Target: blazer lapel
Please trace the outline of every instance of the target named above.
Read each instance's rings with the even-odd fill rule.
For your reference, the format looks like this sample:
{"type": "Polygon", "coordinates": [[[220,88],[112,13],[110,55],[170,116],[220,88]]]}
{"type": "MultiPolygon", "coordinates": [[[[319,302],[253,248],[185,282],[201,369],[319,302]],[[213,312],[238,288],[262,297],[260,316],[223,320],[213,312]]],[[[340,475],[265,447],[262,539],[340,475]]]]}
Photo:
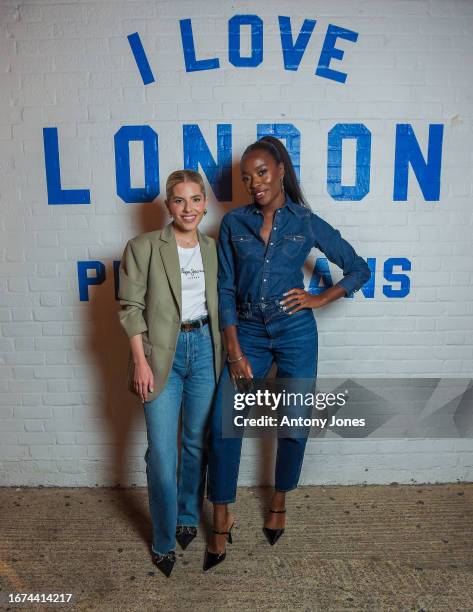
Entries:
{"type": "Polygon", "coordinates": [[[217,272],[215,255],[211,246],[211,244],[207,237],[198,230],[198,234],[205,279],[205,289],[208,311],[213,311],[216,305],[214,297],[217,291],[216,282],[217,284],[217,272]]]}
{"type": "Polygon", "coordinates": [[[182,317],[182,297],[181,280],[180,265],[175,237],[171,224],[168,224],[162,231],[160,237],[160,250],[164,266],[171,290],[177,303],[180,317],[182,317]]]}

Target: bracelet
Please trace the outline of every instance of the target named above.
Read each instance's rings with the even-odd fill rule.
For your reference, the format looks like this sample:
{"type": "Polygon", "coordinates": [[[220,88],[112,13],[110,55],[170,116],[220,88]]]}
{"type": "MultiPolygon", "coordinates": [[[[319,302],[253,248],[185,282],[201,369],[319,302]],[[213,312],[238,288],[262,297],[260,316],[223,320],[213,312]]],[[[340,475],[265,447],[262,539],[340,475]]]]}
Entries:
{"type": "Polygon", "coordinates": [[[244,357],[243,353],[241,356],[236,359],[232,360],[231,361],[228,357],[227,360],[227,361],[229,364],[233,364],[241,361],[244,357]]]}

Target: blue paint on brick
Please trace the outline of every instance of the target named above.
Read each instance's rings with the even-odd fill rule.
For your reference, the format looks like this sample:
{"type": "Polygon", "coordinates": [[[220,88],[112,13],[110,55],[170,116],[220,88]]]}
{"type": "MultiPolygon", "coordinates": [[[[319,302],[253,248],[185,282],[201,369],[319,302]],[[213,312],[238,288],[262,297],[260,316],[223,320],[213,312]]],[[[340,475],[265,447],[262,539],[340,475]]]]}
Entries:
{"type": "Polygon", "coordinates": [[[232,200],[232,124],[217,124],[217,162],[213,157],[199,127],[195,124],[183,125],[184,168],[198,171],[200,165],[210,184],[217,200],[227,202],[232,200]]]}
{"type": "Polygon", "coordinates": [[[336,200],[351,200],[355,201],[363,199],[369,191],[370,187],[371,138],[371,132],[362,124],[338,124],[330,130],[328,137],[327,168],[327,189],[332,198],[336,200]],[[354,186],[345,186],[341,185],[342,169],[342,144],[344,139],[356,139],[357,143],[356,150],[356,178],[354,186]]]}
{"type": "MultiPolygon", "coordinates": [[[[317,258],[315,262],[310,282],[309,281],[308,293],[315,295],[319,295],[327,289],[333,286],[333,281],[329,266],[329,262],[327,258],[317,258]]],[[[371,277],[360,289],[365,298],[374,298],[375,284],[375,278],[376,258],[366,258],[366,260],[371,272],[371,277]]],[[[355,291],[343,297],[349,298],[353,298],[355,291]]]]}
{"type": "Polygon", "coordinates": [[[393,298],[402,298],[409,294],[410,290],[410,279],[408,275],[394,272],[394,267],[399,267],[404,271],[411,271],[411,263],[409,259],[405,258],[396,258],[388,258],[384,263],[384,278],[391,283],[399,283],[399,287],[396,288],[389,284],[383,284],[383,293],[386,297],[393,298]]]}
{"type": "Polygon", "coordinates": [[[341,38],[352,42],[356,42],[358,38],[358,33],[340,26],[329,24],[316,70],[315,74],[341,83],[345,83],[347,77],[346,73],[329,68],[332,59],[342,60],[344,55],[344,51],[335,47],[337,39],[341,38]]]}
{"type": "Polygon", "coordinates": [[[48,128],[43,128],[43,138],[48,204],[53,205],[86,204],[90,204],[90,191],[87,189],[63,189],[61,184],[60,161],[58,139],[58,130],[53,126],[48,128]]]}
{"type": "Polygon", "coordinates": [[[315,262],[311,279],[309,283],[308,292],[314,295],[318,295],[327,289],[333,286],[333,282],[329,266],[328,258],[317,258],[315,262]]]}
{"type": "Polygon", "coordinates": [[[151,202],[160,192],[159,178],[158,135],[149,125],[141,125],[137,126],[122,126],[114,136],[115,151],[116,183],[117,194],[125,203],[151,202]],[[131,187],[130,157],[129,146],[129,141],[142,141],[144,153],[144,178],[145,186],[138,188],[131,187]]]}
{"type": "Polygon", "coordinates": [[[285,145],[291,158],[298,181],[300,180],[300,160],[301,132],[292,124],[290,123],[278,124],[257,124],[257,139],[259,139],[266,135],[271,135],[285,141],[285,145]]]}
{"type": "Polygon", "coordinates": [[[138,32],[136,32],[127,36],[131,49],[142,79],[145,85],[155,82],[154,76],[148,60],[138,32]]]}
{"type": "Polygon", "coordinates": [[[89,301],[89,287],[93,285],[99,285],[106,281],[106,270],[104,264],[99,261],[77,261],[77,269],[80,301],[89,301]],[[87,272],[90,270],[96,272],[95,276],[89,277],[87,272]]]}
{"type": "Polygon", "coordinates": [[[396,129],[395,162],[393,196],[393,201],[406,201],[408,193],[408,183],[409,165],[411,165],[426,201],[438,201],[440,196],[440,189],[443,131],[443,124],[430,124],[427,157],[427,161],[425,161],[413,129],[410,124],[397,124],[396,129]]]}
{"type": "MultiPolygon", "coordinates": [[[[384,278],[391,283],[399,283],[399,287],[394,287],[390,284],[382,285],[382,292],[386,298],[404,298],[410,293],[410,279],[408,275],[393,271],[395,267],[400,266],[403,271],[411,271],[411,263],[408,258],[393,257],[386,260],[383,267],[384,278]]],[[[77,264],[80,301],[89,301],[89,286],[103,284],[106,278],[106,270],[104,264],[99,261],[79,261],[77,264]],[[88,270],[95,272],[95,276],[88,277],[88,270]]],[[[307,291],[313,295],[318,295],[334,285],[329,266],[329,260],[325,257],[320,257],[316,259],[307,291]]],[[[366,260],[371,272],[371,278],[359,289],[364,297],[372,300],[375,296],[376,258],[370,257],[366,260]]],[[[113,260],[113,267],[115,300],[119,301],[119,276],[120,260],[113,260]]],[[[353,298],[355,291],[343,297],[353,298]]]]}
{"type": "Polygon", "coordinates": [[[191,19],[184,19],[180,21],[181,38],[185,63],[186,72],[191,72],[205,70],[216,69],[220,66],[218,58],[214,58],[197,60],[196,55],[191,19]]]}
{"type": "Polygon", "coordinates": [[[236,15],[230,19],[228,24],[229,56],[229,62],[236,67],[256,67],[262,63],[263,59],[263,21],[256,15],[236,15]],[[241,27],[244,25],[249,25],[251,29],[251,55],[246,57],[241,55],[241,27]]]}
{"type": "Polygon", "coordinates": [[[376,264],[376,258],[372,258],[368,257],[366,260],[371,273],[370,279],[365,283],[364,283],[360,289],[365,298],[374,298],[375,294],[375,286],[376,264]]]}
{"type": "Polygon", "coordinates": [[[282,16],[278,16],[282,51],[285,70],[297,71],[311,36],[316,24],[316,20],[305,19],[295,42],[293,40],[290,17],[282,16]]]}

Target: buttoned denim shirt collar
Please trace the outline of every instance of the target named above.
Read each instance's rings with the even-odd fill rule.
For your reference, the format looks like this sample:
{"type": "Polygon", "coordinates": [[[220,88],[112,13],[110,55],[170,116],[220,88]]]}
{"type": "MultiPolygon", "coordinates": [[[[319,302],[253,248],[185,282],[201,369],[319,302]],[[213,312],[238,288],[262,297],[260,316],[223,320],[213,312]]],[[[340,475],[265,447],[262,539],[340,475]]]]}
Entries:
{"type": "MultiPolygon", "coordinates": [[[[300,205],[293,202],[286,193],[285,202],[283,206],[276,210],[276,212],[283,211],[281,210],[286,209],[294,214],[297,214],[297,209],[301,209],[300,205]]],[[[251,203],[245,207],[248,214],[258,214],[262,215],[261,207],[255,203],[251,203]]]]}
{"type": "Polygon", "coordinates": [[[294,202],[286,196],[285,204],[275,212],[268,244],[264,243],[260,233],[263,223],[263,214],[259,206],[254,203],[231,210],[222,220],[218,245],[219,270],[218,275],[220,329],[238,324],[238,308],[245,303],[260,304],[280,300],[285,292],[294,288],[304,289],[303,265],[311,249],[316,247],[343,270],[344,276],[337,284],[343,287],[347,295],[352,296],[372,275],[367,264],[337,230],[309,209],[294,202]]]}

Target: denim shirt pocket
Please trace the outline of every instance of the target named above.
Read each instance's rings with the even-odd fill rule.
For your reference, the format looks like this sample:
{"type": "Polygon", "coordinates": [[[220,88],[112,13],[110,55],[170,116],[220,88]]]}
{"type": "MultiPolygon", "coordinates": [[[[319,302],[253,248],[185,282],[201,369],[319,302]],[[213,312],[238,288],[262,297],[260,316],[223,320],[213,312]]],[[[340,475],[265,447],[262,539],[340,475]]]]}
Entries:
{"type": "Polygon", "coordinates": [[[284,255],[290,258],[294,258],[298,256],[306,240],[304,236],[300,234],[287,234],[283,236],[283,240],[282,251],[284,255]]]}
{"type": "Polygon", "coordinates": [[[245,259],[254,254],[256,242],[255,238],[253,236],[246,234],[245,235],[241,234],[242,235],[232,235],[231,238],[234,249],[238,257],[242,259],[245,259]]]}

